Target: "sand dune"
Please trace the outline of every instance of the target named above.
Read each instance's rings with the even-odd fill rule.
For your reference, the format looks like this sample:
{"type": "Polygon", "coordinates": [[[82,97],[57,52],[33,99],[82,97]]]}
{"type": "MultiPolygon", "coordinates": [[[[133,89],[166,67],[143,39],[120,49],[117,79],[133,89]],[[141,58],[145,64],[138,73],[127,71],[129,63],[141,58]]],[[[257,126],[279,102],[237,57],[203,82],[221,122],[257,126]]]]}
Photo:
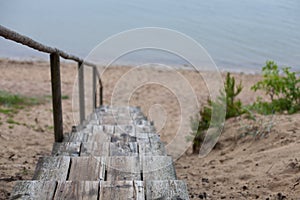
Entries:
{"type": "MultiPolygon", "coordinates": [[[[175,163],[178,178],[187,182],[191,199],[300,199],[300,114],[292,115],[256,116],[257,122],[248,121],[244,116],[227,120],[222,134],[219,141],[213,151],[203,158],[191,154],[190,147],[175,163]],[[266,131],[268,126],[272,127],[271,132],[266,131]],[[257,136],[249,135],[250,132],[257,133],[257,136]]],[[[52,114],[51,99],[46,99],[46,103],[22,109],[12,117],[18,124],[10,124],[6,122],[9,117],[5,114],[0,113],[0,199],[6,199],[16,180],[31,179],[38,157],[51,154],[53,139],[52,114]]],[[[145,84],[133,91],[128,103],[141,107],[146,115],[155,123],[163,141],[168,144],[174,140],[182,118],[182,109],[193,110],[193,106],[185,106],[177,99],[182,99],[183,102],[190,102],[191,95],[180,97],[163,85],[154,84],[145,84]]],[[[4,59],[0,60],[0,89],[28,96],[43,97],[51,94],[49,63],[45,62],[18,61],[4,59]]],[[[64,128],[67,133],[74,123],[72,109],[72,95],[77,66],[71,63],[62,63],[62,93],[70,98],[63,100],[64,120],[64,128]]],[[[114,86],[133,68],[130,67],[113,67],[105,71],[103,79],[104,85],[104,95],[105,103],[109,104],[112,97],[116,98],[121,103],[127,103],[125,100],[119,100],[127,93],[121,91],[116,94],[114,86]]],[[[179,70],[177,71],[183,77],[194,91],[200,107],[205,103],[209,94],[205,84],[197,72],[189,70],[179,70]]],[[[261,77],[257,75],[233,74],[237,79],[243,81],[244,89],[239,98],[246,104],[253,102],[260,93],[253,93],[249,88],[261,77]]],[[[172,79],[170,71],[159,69],[144,69],[140,68],[136,70],[140,74],[133,79],[127,78],[126,86],[130,87],[130,81],[137,82],[147,79],[151,81],[153,77],[163,77],[159,81],[172,79]]],[[[182,90],[187,89],[186,94],[189,88],[182,87],[182,90]]]]}

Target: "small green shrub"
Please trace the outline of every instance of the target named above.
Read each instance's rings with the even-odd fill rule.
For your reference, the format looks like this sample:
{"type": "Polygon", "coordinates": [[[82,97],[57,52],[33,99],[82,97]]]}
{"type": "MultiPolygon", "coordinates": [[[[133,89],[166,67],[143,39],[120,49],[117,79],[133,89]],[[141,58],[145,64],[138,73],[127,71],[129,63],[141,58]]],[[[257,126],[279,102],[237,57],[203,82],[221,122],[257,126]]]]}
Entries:
{"type": "Polygon", "coordinates": [[[230,73],[227,73],[225,84],[225,93],[221,93],[219,97],[218,97],[216,101],[207,100],[207,105],[202,108],[199,113],[201,117],[200,120],[196,118],[191,120],[192,131],[193,141],[193,153],[199,152],[200,147],[205,137],[206,130],[211,126],[215,126],[218,127],[218,125],[221,121],[222,116],[221,112],[224,111],[224,103],[226,103],[226,114],[225,118],[227,119],[232,117],[239,116],[247,111],[244,109],[240,100],[236,100],[236,98],[243,88],[241,83],[236,85],[234,77],[231,77],[230,73]],[[216,115],[217,115],[220,110],[220,116],[214,116],[216,121],[215,124],[211,124],[212,114],[213,110],[217,111],[216,115]]]}
{"type": "Polygon", "coordinates": [[[289,67],[284,68],[280,71],[277,64],[273,61],[267,61],[265,66],[262,69],[263,76],[263,80],[258,82],[250,88],[255,91],[259,90],[263,90],[270,98],[270,102],[263,102],[260,98],[253,104],[252,109],[262,114],[271,114],[277,112],[281,112],[286,111],[291,114],[296,112],[300,110],[300,89],[299,85],[300,83],[299,72],[291,72],[289,67]]]}

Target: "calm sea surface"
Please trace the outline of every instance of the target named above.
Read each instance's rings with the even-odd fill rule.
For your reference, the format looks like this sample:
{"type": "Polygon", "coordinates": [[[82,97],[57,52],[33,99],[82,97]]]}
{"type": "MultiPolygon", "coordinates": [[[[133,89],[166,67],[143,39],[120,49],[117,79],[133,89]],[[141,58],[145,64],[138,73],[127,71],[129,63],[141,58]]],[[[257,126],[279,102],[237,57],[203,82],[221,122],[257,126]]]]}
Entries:
{"type": "MultiPolygon", "coordinates": [[[[137,0],[100,0],[80,1],[66,0],[62,1],[56,0],[47,1],[33,0],[11,0],[7,1],[0,1],[0,24],[8,27],[48,45],[57,47],[72,53],[85,57],[98,44],[110,36],[129,29],[145,27],[162,27],[172,29],[183,33],[191,37],[203,46],[209,53],[218,66],[223,69],[229,69],[241,71],[248,70],[257,70],[268,60],[274,60],[281,65],[293,66],[295,70],[300,70],[300,0],[294,0],[192,0],[188,1],[158,0],[145,1],[137,0]]],[[[0,38],[0,57],[29,58],[27,57],[48,58],[45,54],[39,53],[0,38]]],[[[138,59],[140,56],[128,56],[133,60],[138,59]]],[[[170,62],[176,62],[170,58],[170,62]]]]}

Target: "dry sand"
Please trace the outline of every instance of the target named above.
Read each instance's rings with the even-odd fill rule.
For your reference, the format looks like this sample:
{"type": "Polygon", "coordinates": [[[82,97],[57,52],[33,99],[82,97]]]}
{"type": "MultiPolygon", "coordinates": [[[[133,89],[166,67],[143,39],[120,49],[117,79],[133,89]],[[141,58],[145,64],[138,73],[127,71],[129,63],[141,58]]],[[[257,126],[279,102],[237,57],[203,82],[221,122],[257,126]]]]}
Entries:
{"type": "MultiPolygon", "coordinates": [[[[175,163],[178,178],[187,182],[191,200],[192,199],[300,199],[300,114],[293,115],[257,116],[257,122],[252,122],[243,117],[230,119],[226,121],[225,127],[217,146],[208,156],[201,158],[190,153],[190,149],[185,152],[175,163]],[[256,137],[242,134],[252,131],[259,133],[256,137]],[[266,131],[269,125],[273,127],[270,132],[266,131]]],[[[6,199],[16,181],[24,179],[31,179],[39,156],[50,155],[53,141],[52,112],[51,98],[43,104],[24,108],[12,117],[20,124],[10,124],[6,122],[9,117],[4,114],[0,113],[0,199],[6,199]]],[[[158,84],[149,84],[136,89],[129,102],[132,105],[141,106],[145,114],[154,121],[164,142],[169,143],[173,139],[179,123],[182,112],[180,103],[172,91],[158,84]],[[165,123],[161,123],[160,115],[156,115],[156,111],[161,110],[162,107],[167,115],[165,123]],[[150,106],[155,104],[155,106],[149,111],[150,106]]],[[[0,62],[0,90],[3,90],[32,97],[44,97],[51,94],[49,63],[41,61],[18,61],[3,59],[0,62]]],[[[64,120],[64,130],[69,132],[74,122],[72,112],[72,94],[74,82],[76,78],[76,64],[70,63],[62,63],[62,93],[71,98],[63,100],[64,120]]],[[[105,103],[108,104],[113,92],[113,87],[125,73],[130,71],[131,67],[113,67],[106,71],[103,78],[105,103]]],[[[205,104],[208,94],[207,89],[199,74],[189,70],[180,70],[180,74],[186,78],[191,85],[201,105],[205,104]]],[[[253,102],[259,94],[253,93],[249,88],[261,77],[257,75],[233,74],[237,79],[243,81],[244,89],[239,98],[246,104],[253,102]]],[[[169,71],[158,69],[139,69],[140,74],[135,81],[159,75],[168,81],[171,77],[169,71]]]]}

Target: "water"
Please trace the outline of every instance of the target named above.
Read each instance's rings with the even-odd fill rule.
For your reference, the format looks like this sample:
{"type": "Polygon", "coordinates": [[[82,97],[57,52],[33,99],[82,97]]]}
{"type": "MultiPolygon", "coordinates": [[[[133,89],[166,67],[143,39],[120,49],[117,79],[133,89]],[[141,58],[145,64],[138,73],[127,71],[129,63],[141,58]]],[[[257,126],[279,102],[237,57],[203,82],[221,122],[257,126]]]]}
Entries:
{"type": "MultiPolygon", "coordinates": [[[[126,1],[120,0],[102,0],[78,1],[66,0],[62,1],[54,0],[50,1],[30,0],[23,1],[19,0],[0,1],[0,24],[16,30],[41,42],[84,57],[98,44],[110,36],[129,29],[144,27],[163,27],[179,31],[191,37],[201,44],[209,53],[219,67],[223,69],[229,69],[242,71],[259,69],[267,60],[274,60],[281,65],[293,66],[295,70],[300,70],[300,0],[294,0],[218,0],[203,1],[195,0],[186,1],[156,0],[147,1],[135,0],[126,1]]],[[[39,53],[0,38],[0,56],[21,58],[28,57],[38,57],[47,58],[47,55],[39,53]]]]}

